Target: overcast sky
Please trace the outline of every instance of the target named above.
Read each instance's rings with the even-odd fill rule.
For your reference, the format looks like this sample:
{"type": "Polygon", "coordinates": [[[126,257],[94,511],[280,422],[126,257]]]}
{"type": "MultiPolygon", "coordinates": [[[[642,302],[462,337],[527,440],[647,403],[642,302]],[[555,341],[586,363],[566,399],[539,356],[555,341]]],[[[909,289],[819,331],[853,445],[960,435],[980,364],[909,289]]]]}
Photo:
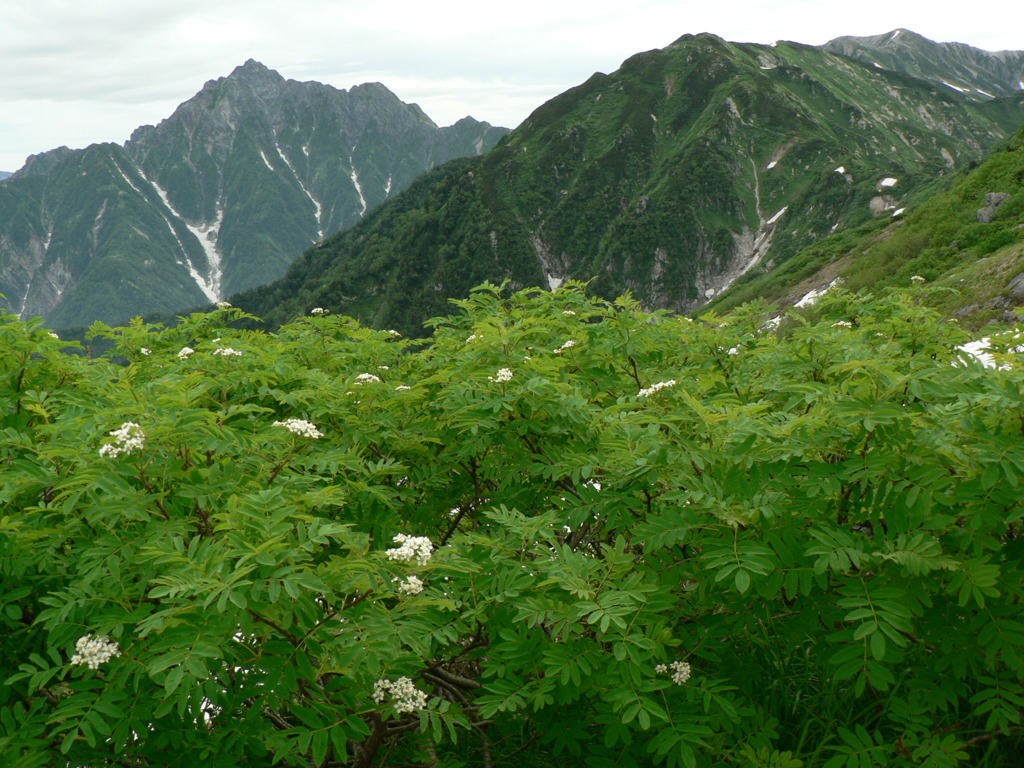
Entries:
{"type": "Polygon", "coordinates": [[[660,0],[508,0],[501,2],[442,0],[177,0],[167,4],[141,0],[0,0],[0,170],[16,171],[28,155],[65,145],[75,148],[102,141],[124,142],[137,125],[158,123],[211,79],[224,76],[251,57],[292,79],[321,81],[343,89],[368,81],[381,81],[405,101],[418,103],[439,125],[447,125],[466,115],[513,128],[541,103],[599,71],[612,72],[632,53],[666,46],[685,33],[712,32],[732,41],[768,43],[783,39],[818,45],[843,34],[873,35],[904,26],[936,41],[959,41],[989,50],[1024,50],[1024,15],[1019,0],[990,0],[972,7],[961,0],[842,0],[714,0],[700,3],[660,0]]]}

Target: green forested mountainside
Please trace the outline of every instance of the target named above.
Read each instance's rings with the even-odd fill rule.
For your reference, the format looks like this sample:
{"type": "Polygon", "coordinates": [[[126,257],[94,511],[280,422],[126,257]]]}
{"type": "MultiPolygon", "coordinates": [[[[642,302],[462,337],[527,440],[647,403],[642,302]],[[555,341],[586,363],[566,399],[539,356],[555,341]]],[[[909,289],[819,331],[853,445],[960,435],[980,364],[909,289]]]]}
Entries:
{"type": "Polygon", "coordinates": [[[992,52],[955,42],[942,43],[933,41],[907,29],[898,29],[884,34],[864,37],[846,36],[831,40],[822,47],[833,52],[857,58],[869,63],[931,81],[951,91],[955,91],[973,99],[984,101],[994,97],[1015,95],[1024,90],[1024,51],[1004,51],[992,52]]]}
{"type": "Polygon", "coordinates": [[[461,296],[482,279],[510,279],[514,285],[556,286],[566,278],[588,279],[603,296],[629,290],[647,305],[689,312],[714,297],[755,264],[780,264],[811,242],[895,210],[928,183],[977,159],[1024,121],[1021,98],[977,103],[905,74],[891,72],[816,48],[787,42],[772,46],[728,43],[712,35],[685,36],[667,48],[635,55],[611,75],[598,74],[539,108],[486,157],[442,167],[359,226],[308,251],[280,282],[231,299],[272,322],[281,323],[313,306],[323,306],[411,334],[451,296],[461,296]]]}
{"type": "Polygon", "coordinates": [[[41,325],[0,314],[0,752],[5,768],[128,765],[138,768],[359,768],[418,765],[553,768],[1019,768],[1024,743],[1024,547],[1022,543],[1024,368],[1012,353],[988,369],[956,350],[970,336],[921,303],[932,288],[910,283],[877,299],[841,291],[773,326],[765,304],[696,319],[642,311],[634,300],[594,301],[577,285],[513,294],[482,287],[417,342],[320,311],[269,334],[239,330],[237,308],[194,314],[170,330],[142,324],[93,331],[116,345],[107,358],[75,357],[41,325]]]}
{"type": "Polygon", "coordinates": [[[816,243],[779,268],[744,280],[709,307],[722,310],[756,297],[778,302],[781,307],[792,303],[812,289],[819,289],[838,277],[849,290],[882,290],[905,284],[912,275],[919,275],[943,290],[931,292],[928,301],[941,310],[976,325],[1000,318],[1024,303],[1024,127],[980,165],[956,176],[948,188],[906,209],[898,218],[875,222],[816,243]]]}
{"type": "Polygon", "coordinates": [[[329,234],[349,226],[428,169],[457,156],[481,154],[507,132],[470,118],[441,129],[415,105],[403,103],[382,84],[372,83],[341,90],[322,84],[291,81],[251,59],[226,77],[213,80],[159,125],[139,127],[124,145],[98,144],[82,150],[59,149],[34,157],[0,188],[0,288],[8,309],[21,316],[43,315],[52,328],[120,321],[138,314],[175,310],[223,299],[227,294],[275,280],[302,251],[329,234]]]}

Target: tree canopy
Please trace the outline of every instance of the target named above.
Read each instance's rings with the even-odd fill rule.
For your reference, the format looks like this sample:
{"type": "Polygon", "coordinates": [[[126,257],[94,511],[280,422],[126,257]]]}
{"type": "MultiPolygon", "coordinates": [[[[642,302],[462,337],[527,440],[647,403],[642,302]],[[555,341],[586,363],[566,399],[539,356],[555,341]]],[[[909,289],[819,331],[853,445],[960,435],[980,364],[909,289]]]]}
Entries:
{"type": "Polygon", "coordinates": [[[237,329],[238,309],[191,315],[174,328],[93,326],[90,340],[110,339],[114,349],[98,358],[8,314],[0,320],[0,753],[12,766],[717,766],[800,767],[1016,765],[1023,750],[1024,638],[1020,485],[1024,482],[1024,375],[1017,366],[986,367],[957,351],[966,334],[921,304],[920,285],[877,298],[834,290],[814,307],[772,323],[763,304],[693,320],[590,297],[574,283],[553,293],[482,286],[417,342],[318,310],[272,334],[237,329]]]}

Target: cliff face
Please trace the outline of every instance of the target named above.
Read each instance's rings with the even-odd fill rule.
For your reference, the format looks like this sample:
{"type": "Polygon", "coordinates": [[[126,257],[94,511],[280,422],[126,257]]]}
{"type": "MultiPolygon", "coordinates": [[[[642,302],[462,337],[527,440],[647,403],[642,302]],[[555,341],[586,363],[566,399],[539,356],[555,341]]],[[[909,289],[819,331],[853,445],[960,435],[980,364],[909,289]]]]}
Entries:
{"type": "Polygon", "coordinates": [[[382,84],[367,84],[343,91],[321,84],[290,81],[251,59],[227,77],[212,81],[159,125],[138,128],[125,145],[99,144],[77,152],[62,148],[34,157],[0,188],[0,292],[7,296],[8,308],[24,317],[43,315],[52,327],[119,321],[143,312],[179,310],[278,278],[298,254],[330,233],[349,227],[424,171],[455,156],[479,154],[491,148],[506,131],[468,118],[448,128],[437,127],[417,106],[403,103],[382,84]]]}

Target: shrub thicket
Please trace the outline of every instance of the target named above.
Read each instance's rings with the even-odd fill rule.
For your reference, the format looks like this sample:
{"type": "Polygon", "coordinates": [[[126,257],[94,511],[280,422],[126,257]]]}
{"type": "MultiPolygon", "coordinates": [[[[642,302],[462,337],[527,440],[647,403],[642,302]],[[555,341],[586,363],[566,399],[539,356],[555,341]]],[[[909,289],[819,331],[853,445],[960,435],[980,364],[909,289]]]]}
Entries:
{"type": "Polygon", "coordinates": [[[920,305],[913,290],[874,300],[840,292],[818,304],[814,320],[794,314],[776,329],[757,305],[696,321],[641,311],[632,301],[601,302],[572,286],[550,294],[480,289],[420,343],[321,312],[269,334],[230,329],[238,309],[193,315],[175,328],[92,329],[117,343],[110,360],[68,355],[46,330],[6,315],[0,327],[0,751],[11,766],[461,765],[716,766],[1017,766],[1022,749],[1024,642],[1020,484],[1024,481],[1024,374],[956,360],[963,333],[920,305]]]}

